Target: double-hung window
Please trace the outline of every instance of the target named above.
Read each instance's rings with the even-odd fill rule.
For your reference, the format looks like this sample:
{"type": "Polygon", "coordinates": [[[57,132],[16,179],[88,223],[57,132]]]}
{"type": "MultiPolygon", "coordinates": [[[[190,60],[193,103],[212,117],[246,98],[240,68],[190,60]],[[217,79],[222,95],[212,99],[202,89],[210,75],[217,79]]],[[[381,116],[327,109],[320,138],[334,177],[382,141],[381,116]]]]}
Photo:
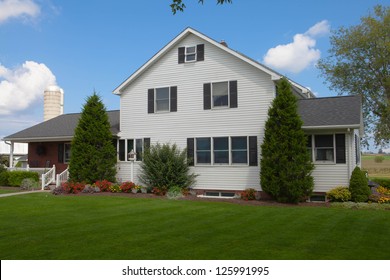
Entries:
{"type": "Polygon", "coordinates": [[[219,82],[215,83],[212,83],[212,106],[213,108],[218,107],[229,107],[229,83],[227,82],[219,82]]]}
{"type": "Polygon", "coordinates": [[[248,160],[247,137],[231,137],[231,153],[232,163],[235,164],[245,164],[249,161],[248,160]]]}
{"type": "Polygon", "coordinates": [[[196,138],[196,155],[197,163],[200,164],[210,164],[211,162],[211,138],[196,138]]]}
{"type": "Polygon", "coordinates": [[[186,47],[185,50],[185,62],[197,61],[196,60],[196,46],[189,46],[191,47],[186,47]]]}
{"type": "Polygon", "coordinates": [[[214,164],[229,164],[229,138],[227,137],[217,137],[213,138],[213,144],[214,160],[214,164]]]}
{"type": "Polygon", "coordinates": [[[237,80],[227,81],[208,83],[203,84],[203,90],[204,110],[223,108],[238,108],[238,101],[237,80]]]}
{"type": "Polygon", "coordinates": [[[345,134],[325,134],[323,135],[308,135],[307,149],[310,151],[311,157],[317,163],[327,163],[346,164],[346,138],[345,134]]]}
{"type": "Polygon", "coordinates": [[[165,87],[148,89],[148,107],[147,109],[149,114],[165,112],[177,112],[177,86],[173,86],[171,87],[165,87]]]}
{"type": "Polygon", "coordinates": [[[316,161],[329,162],[334,162],[334,138],[333,134],[331,135],[315,135],[315,159],[316,161]]]}
{"type": "Polygon", "coordinates": [[[156,112],[169,112],[170,110],[170,89],[169,87],[165,87],[163,88],[156,88],[155,91],[155,104],[156,112]]]}
{"type": "Polygon", "coordinates": [[[204,44],[199,44],[197,45],[193,45],[189,46],[181,47],[178,48],[178,62],[179,64],[199,61],[203,61],[204,59],[204,44]]]}

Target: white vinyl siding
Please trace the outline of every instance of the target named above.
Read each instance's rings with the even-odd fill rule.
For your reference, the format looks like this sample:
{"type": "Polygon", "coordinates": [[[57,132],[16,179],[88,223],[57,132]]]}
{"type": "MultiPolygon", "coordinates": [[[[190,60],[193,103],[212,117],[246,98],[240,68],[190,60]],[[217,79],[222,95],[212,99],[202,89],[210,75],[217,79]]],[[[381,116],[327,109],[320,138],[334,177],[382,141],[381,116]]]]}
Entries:
{"type": "MultiPolygon", "coordinates": [[[[274,83],[269,75],[216,47],[190,34],[181,41],[179,46],[195,46],[199,44],[204,44],[205,49],[204,53],[205,57],[203,63],[177,64],[177,46],[174,47],[124,90],[121,96],[120,111],[121,109],[120,138],[133,139],[140,135],[151,138],[152,144],[161,143],[175,143],[182,149],[186,148],[187,138],[210,137],[258,136],[258,155],[260,156],[260,142],[263,137],[264,125],[267,118],[268,109],[274,96],[274,83]],[[238,97],[239,107],[234,110],[203,110],[203,84],[212,81],[233,81],[238,81],[238,97]],[[173,114],[147,114],[147,89],[162,87],[160,85],[174,85],[178,86],[177,112],[173,114]]],[[[259,175],[259,166],[250,167],[246,164],[237,164],[237,166],[228,165],[216,166],[199,166],[191,167],[192,172],[199,174],[196,187],[206,189],[242,190],[249,187],[260,190],[259,175]],[[234,179],[230,180],[233,173],[235,175],[234,179]],[[204,168],[211,168],[205,172],[204,168]]],[[[120,167],[118,177],[129,178],[131,173],[126,174],[120,167]]],[[[133,169],[139,168],[137,162],[133,169]]]]}

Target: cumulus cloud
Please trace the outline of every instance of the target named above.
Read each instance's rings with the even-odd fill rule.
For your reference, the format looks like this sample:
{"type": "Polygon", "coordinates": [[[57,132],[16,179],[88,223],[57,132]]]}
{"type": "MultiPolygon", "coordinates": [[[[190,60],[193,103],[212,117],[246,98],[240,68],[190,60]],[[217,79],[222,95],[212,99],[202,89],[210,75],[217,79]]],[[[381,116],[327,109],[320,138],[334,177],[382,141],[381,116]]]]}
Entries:
{"type": "Polygon", "coordinates": [[[0,64],[0,115],[10,115],[26,109],[43,96],[44,89],[49,85],[53,85],[56,84],[56,78],[49,68],[44,64],[31,61],[26,61],[23,65],[14,69],[8,69],[0,64]]]}
{"type": "Polygon", "coordinates": [[[31,18],[37,17],[40,13],[40,8],[34,1],[30,0],[0,0],[0,24],[6,21],[11,18],[22,17],[22,16],[29,17],[33,17],[31,18]]]}
{"type": "Polygon", "coordinates": [[[273,48],[269,49],[263,59],[264,64],[276,69],[287,71],[294,73],[298,73],[317,62],[321,55],[320,50],[315,48],[316,44],[316,37],[322,36],[328,34],[330,31],[330,26],[327,20],[323,20],[308,29],[305,33],[294,35],[293,42],[283,45],[279,45],[273,48]]]}

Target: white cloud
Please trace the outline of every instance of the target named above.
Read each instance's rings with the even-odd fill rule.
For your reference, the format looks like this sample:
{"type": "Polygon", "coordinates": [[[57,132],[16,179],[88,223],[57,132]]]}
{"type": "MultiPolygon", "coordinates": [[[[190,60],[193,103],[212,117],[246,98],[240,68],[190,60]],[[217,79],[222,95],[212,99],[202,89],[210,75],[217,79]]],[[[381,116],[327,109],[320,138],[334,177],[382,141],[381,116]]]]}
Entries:
{"type": "Polygon", "coordinates": [[[303,34],[298,34],[294,35],[292,43],[277,46],[268,50],[266,54],[263,58],[263,62],[267,65],[273,68],[294,73],[298,73],[317,62],[321,55],[320,50],[315,48],[316,44],[316,40],[315,37],[325,35],[329,33],[330,27],[328,21],[324,20],[311,27],[303,34]]]}
{"type": "Polygon", "coordinates": [[[32,0],[0,0],[0,24],[6,21],[11,18],[16,17],[26,16],[29,17],[37,17],[40,13],[40,7],[32,0]]]}
{"type": "Polygon", "coordinates": [[[0,64],[0,115],[10,115],[28,108],[36,101],[43,97],[44,90],[47,86],[56,84],[56,78],[49,68],[44,64],[31,61],[26,61],[23,65],[15,69],[8,69],[0,64]]]}

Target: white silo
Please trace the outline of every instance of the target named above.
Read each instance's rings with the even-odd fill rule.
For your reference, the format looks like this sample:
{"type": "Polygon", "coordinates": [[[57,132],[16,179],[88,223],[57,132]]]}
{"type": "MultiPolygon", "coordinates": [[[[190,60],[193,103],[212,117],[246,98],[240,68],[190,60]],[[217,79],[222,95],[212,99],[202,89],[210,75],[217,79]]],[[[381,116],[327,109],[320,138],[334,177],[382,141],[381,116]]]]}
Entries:
{"type": "Polygon", "coordinates": [[[46,88],[44,92],[44,121],[51,119],[60,115],[63,114],[64,92],[61,88],[55,85],[51,85],[46,88]]]}

